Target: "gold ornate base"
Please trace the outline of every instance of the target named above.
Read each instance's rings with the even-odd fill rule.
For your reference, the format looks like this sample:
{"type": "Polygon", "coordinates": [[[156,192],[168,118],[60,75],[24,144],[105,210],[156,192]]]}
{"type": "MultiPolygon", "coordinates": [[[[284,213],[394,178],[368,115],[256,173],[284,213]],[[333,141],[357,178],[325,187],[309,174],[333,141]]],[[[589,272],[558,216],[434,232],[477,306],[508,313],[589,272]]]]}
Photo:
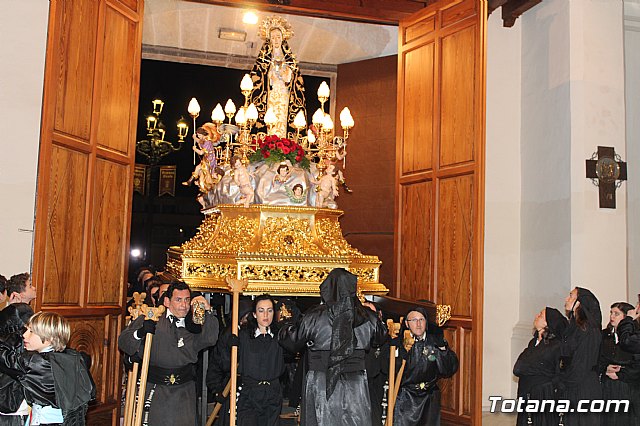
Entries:
{"type": "Polygon", "coordinates": [[[210,291],[227,291],[225,277],[230,276],[250,281],[243,294],[269,293],[276,295],[317,296],[319,292],[319,285],[333,268],[342,267],[359,276],[358,289],[363,294],[385,295],[389,290],[379,282],[379,268],[381,263],[377,257],[364,255],[354,248],[344,239],[338,219],[343,213],[339,210],[304,207],[253,205],[247,208],[236,205],[219,205],[206,216],[196,235],[180,247],[171,247],[168,251],[167,267],[170,272],[180,277],[194,289],[210,291]]]}

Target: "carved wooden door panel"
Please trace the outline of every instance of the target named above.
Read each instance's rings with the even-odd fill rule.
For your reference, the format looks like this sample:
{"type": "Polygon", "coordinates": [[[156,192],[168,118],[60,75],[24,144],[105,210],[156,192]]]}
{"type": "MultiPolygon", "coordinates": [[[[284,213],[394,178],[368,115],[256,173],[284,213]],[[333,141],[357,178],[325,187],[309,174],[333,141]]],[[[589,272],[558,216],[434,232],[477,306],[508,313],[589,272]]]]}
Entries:
{"type": "Polygon", "coordinates": [[[137,110],[141,45],[142,0],[50,0],[50,9],[38,175],[33,272],[33,280],[37,288],[36,310],[56,311],[66,316],[72,323],[71,347],[88,352],[92,358],[91,372],[97,386],[97,405],[90,410],[90,424],[116,424],[119,407],[120,383],[120,363],[117,347],[117,337],[121,328],[126,282],[137,110]]]}
{"type": "Polygon", "coordinates": [[[442,0],[434,3],[412,17],[401,21],[399,29],[399,54],[396,171],[396,218],[395,222],[396,282],[395,295],[405,299],[414,300],[425,299],[452,307],[452,317],[444,328],[447,339],[460,357],[460,371],[453,378],[442,382],[442,401],[443,421],[467,424],[481,424],[483,255],[484,191],[485,44],[486,0],[442,0]]]}

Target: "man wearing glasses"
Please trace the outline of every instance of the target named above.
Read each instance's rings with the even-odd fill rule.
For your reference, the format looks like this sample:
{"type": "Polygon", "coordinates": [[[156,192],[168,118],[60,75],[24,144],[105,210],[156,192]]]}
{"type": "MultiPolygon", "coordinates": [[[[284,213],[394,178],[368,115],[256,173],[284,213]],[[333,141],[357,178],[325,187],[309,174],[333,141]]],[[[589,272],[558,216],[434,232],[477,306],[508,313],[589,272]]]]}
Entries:
{"type": "MultiPolygon", "coordinates": [[[[450,349],[441,329],[434,324],[428,322],[428,315],[425,309],[421,307],[417,307],[408,312],[404,325],[410,333],[403,343],[397,343],[399,359],[406,361],[400,389],[396,401],[394,415],[394,426],[414,426],[423,425],[436,426],[440,425],[440,391],[437,383],[439,378],[449,378],[458,371],[458,358],[454,351],[450,349]]],[[[399,338],[404,338],[402,333],[399,338]]]]}

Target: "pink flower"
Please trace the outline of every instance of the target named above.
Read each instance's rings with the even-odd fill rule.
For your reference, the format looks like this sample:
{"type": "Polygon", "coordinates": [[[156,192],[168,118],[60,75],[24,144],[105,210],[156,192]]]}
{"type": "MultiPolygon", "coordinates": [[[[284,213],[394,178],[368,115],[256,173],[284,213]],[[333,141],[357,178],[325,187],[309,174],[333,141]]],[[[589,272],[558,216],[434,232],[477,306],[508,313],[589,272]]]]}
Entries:
{"type": "Polygon", "coordinates": [[[286,155],[290,153],[290,149],[285,146],[284,145],[281,149],[284,155],[286,155]]]}
{"type": "Polygon", "coordinates": [[[296,161],[298,162],[302,160],[302,156],[301,155],[297,155],[295,158],[296,161]]]}
{"type": "Polygon", "coordinates": [[[275,144],[271,142],[268,144],[269,149],[273,149],[275,148],[275,144]]]}

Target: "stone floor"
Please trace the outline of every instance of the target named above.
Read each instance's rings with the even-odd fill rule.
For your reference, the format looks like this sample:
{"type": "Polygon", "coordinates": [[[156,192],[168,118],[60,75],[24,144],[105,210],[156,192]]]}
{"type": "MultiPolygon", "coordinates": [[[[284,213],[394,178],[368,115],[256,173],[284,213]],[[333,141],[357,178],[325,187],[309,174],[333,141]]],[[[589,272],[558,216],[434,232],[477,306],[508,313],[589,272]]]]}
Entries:
{"type": "Polygon", "coordinates": [[[500,413],[492,413],[484,412],[482,418],[482,426],[514,426],[516,423],[516,417],[515,415],[500,413]]]}

